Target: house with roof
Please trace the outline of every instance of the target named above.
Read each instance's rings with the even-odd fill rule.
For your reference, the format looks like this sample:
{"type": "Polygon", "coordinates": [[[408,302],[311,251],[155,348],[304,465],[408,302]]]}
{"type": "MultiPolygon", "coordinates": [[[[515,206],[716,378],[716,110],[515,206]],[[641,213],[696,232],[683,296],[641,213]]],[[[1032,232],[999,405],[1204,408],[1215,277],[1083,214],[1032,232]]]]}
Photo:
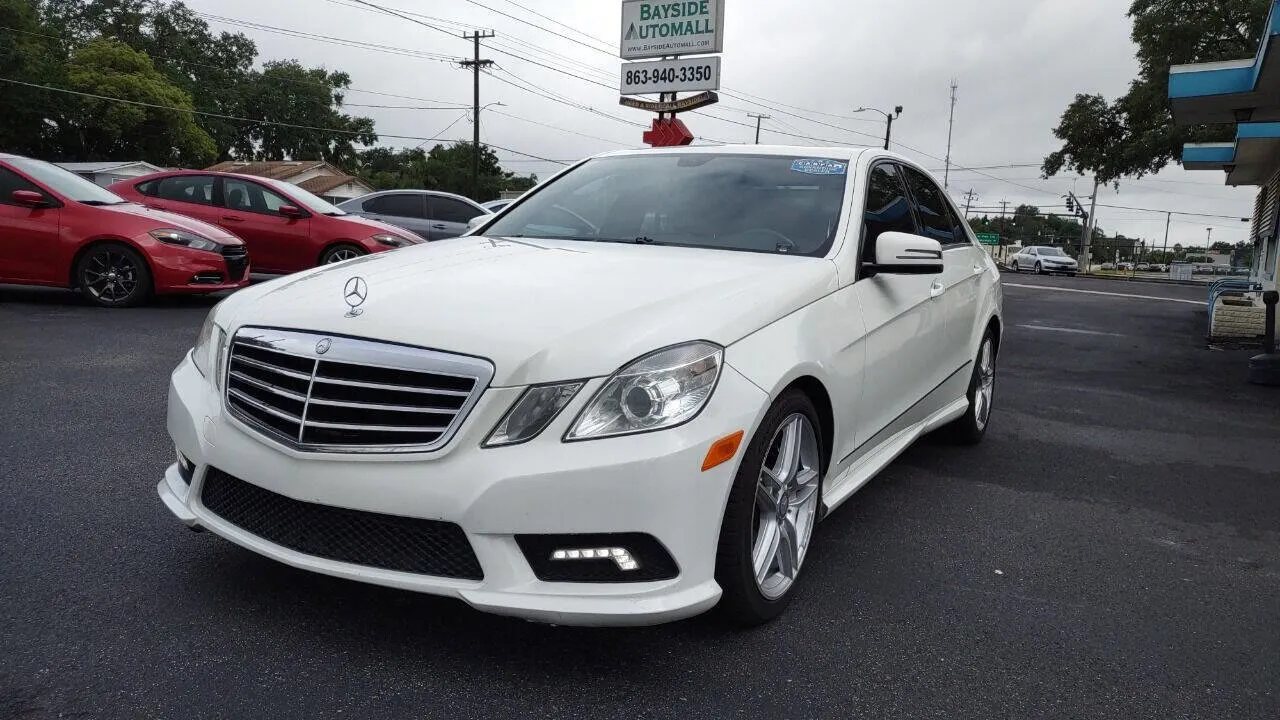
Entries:
{"type": "Polygon", "coordinates": [[[373,192],[374,188],[355,176],[348,175],[326,161],[228,161],[219,163],[206,169],[210,171],[236,173],[274,179],[295,185],[335,204],[373,192]]]}
{"type": "Polygon", "coordinates": [[[102,187],[106,187],[114,183],[126,179],[163,171],[167,169],[142,161],[100,161],[98,162],[60,162],[54,164],[89,180],[102,187]]]}
{"type": "Polygon", "coordinates": [[[1261,296],[1262,291],[1275,290],[1280,272],[1280,46],[1280,0],[1273,0],[1257,50],[1252,58],[1175,66],[1170,69],[1168,99],[1174,122],[1179,125],[1221,124],[1234,126],[1234,139],[1230,142],[1185,144],[1182,154],[1182,165],[1189,170],[1210,170],[1224,172],[1226,185],[1258,187],[1249,238],[1253,246],[1253,260],[1248,280],[1218,282],[1210,301],[1210,336],[1216,338],[1254,338],[1263,335],[1265,311],[1261,296]]]}

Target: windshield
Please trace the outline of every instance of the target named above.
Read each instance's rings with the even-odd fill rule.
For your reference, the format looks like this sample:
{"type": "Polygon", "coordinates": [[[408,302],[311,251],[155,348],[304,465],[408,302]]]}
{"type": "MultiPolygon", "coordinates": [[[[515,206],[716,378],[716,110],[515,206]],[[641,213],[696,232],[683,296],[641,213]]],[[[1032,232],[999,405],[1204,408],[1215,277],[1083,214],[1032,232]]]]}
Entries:
{"type": "Polygon", "coordinates": [[[1057,248],[1050,247],[1046,248],[1039,248],[1039,254],[1043,256],[1065,256],[1061,249],[1057,248]]]}
{"type": "Polygon", "coordinates": [[[302,188],[296,185],[273,179],[262,179],[263,181],[284,192],[291,198],[313,213],[327,215],[347,215],[343,210],[302,188]]]}
{"type": "Polygon", "coordinates": [[[10,164],[47,188],[68,199],[78,202],[97,205],[126,203],[126,200],[86,179],[60,167],[47,162],[28,158],[11,158],[10,164]]]}
{"type": "Polygon", "coordinates": [[[831,246],[840,217],[846,181],[847,162],[818,158],[740,154],[658,153],[592,159],[550,183],[484,229],[484,235],[673,245],[731,250],[823,256],[831,246]]]}

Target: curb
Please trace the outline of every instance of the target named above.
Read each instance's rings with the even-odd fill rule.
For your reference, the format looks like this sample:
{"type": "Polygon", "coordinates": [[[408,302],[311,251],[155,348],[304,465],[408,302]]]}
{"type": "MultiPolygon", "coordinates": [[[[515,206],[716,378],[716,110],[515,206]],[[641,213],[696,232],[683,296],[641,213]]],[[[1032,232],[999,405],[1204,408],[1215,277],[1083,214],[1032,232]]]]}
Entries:
{"type": "MultiPolygon", "coordinates": [[[[1207,291],[1210,286],[1210,282],[1176,280],[1162,278],[1105,276],[1092,274],[1078,273],[1073,278],[1097,280],[1108,280],[1116,282],[1131,282],[1189,287],[1201,287],[1207,291]]],[[[1027,274],[1034,275],[1034,273],[1016,273],[1001,267],[1001,275],[1015,276],[1027,274]]]]}

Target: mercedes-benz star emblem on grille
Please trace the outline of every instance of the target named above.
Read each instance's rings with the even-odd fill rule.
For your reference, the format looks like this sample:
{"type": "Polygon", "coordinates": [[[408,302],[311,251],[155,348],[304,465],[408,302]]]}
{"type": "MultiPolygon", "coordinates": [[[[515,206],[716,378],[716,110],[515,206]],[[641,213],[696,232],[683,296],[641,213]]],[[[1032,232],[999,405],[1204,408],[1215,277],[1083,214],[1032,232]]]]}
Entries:
{"type": "Polygon", "coordinates": [[[365,301],[367,297],[368,291],[367,285],[364,279],[358,276],[354,276],[348,280],[344,288],[344,300],[349,306],[349,310],[345,316],[350,318],[360,315],[364,311],[359,308],[365,301]]]}
{"type": "Polygon", "coordinates": [[[316,343],[315,350],[317,354],[325,354],[330,349],[332,340],[329,338],[323,338],[316,343]]]}

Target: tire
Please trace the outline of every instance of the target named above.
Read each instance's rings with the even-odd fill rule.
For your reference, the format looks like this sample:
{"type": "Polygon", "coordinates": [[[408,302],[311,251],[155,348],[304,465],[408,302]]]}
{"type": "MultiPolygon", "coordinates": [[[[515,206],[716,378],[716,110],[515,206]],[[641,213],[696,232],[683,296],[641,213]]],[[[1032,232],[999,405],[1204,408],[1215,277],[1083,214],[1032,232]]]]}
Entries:
{"type": "Polygon", "coordinates": [[[347,243],[339,243],[326,248],[319,258],[319,264],[324,265],[343,261],[368,254],[365,249],[353,244],[347,243]]]}
{"type": "Polygon", "coordinates": [[[1019,272],[1018,264],[1016,260],[1011,264],[1011,268],[1012,272],[1017,273],[1019,272]]]}
{"type": "Polygon", "coordinates": [[[1065,274],[1070,277],[1076,277],[1077,273],[1075,272],[1070,272],[1065,274]]]}
{"type": "Polygon", "coordinates": [[[768,622],[785,611],[803,566],[819,516],[822,478],[826,465],[819,420],[812,401],[800,390],[790,390],[779,397],[769,409],[746,449],[729,496],[717,548],[716,579],[723,591],[718,611],[733,624],[750,627],[768,622]],[[792,427],[796,429],[795,462],[789,464],[778,446],[790,436],[792,427]],[[784,520],[765,507],[778,507],[780,497],[787,512],[784,520]],[[775,482],[777,475],[784,475],[784,483],[775,482]],[[774,474],[765,475],[766,462],[774,474]]]}
{"type": "Polygon", "coordinates": [[[1034,269],[1037,275],[1045,274],[1042,268],[1042,264],[1040,262],[1036,262],[1034,269]]]}
{"type": "Polygon", "coordinates": [[[136,306],[150,298],[154,291],[154,285],[149,268],[142,256],[130,247],[120,243],[102,243],[91,247],[76,261],[75,280],[80,293],[90,302],[101,307],[115,308],[136,306]]]}
{"type": "Polygon", "coordinates": [[[990,413],[994,396],[997,353],[993,332],[988,328],[979,345],[967,393],[969,405],[964,415],[943,427],[942,433],[946,439],[958,444],[973,445],[980,443],[989,425],[990,413]]]}

